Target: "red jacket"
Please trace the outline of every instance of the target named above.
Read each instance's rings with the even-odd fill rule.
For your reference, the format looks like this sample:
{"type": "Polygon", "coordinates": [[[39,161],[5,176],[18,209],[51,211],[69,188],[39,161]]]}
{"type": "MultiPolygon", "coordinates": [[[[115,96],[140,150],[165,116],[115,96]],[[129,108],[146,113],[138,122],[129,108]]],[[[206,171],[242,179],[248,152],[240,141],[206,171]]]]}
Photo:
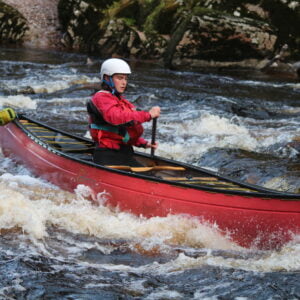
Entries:
{"type": "Polygon", "coordinates": [[[121,125],[133,121],[133,125],[126,127],[130,138],[127,143],[122,142],[123,137],[115,133],[107,131],[95,129],[90,129],[90,132],[93,139],[101,147],[115,149],[119,149],[121,145],[131,145],[139,147],[144,147],[147,143],[147,141],[141,137],[144,131],[141,123],[146,122],[151,120],[151,116],[149,112],[143,111],[136,111],[134,105],[121,96],[121,99],[114,95],[108,91],[101,90],[94,95],[92,99],[93,103],[101,114],[106,122],[112,125],[121,125]]]}

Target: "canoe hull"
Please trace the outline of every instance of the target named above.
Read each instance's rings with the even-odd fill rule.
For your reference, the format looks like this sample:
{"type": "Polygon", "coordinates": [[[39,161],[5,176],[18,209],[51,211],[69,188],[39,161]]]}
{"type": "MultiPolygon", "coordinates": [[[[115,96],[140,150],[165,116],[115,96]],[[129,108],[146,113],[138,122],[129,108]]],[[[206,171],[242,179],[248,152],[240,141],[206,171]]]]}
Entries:
{"type": "Polygon", "coordinates": [[[81,184],[90,187],[95,202],[104,201],[106,205],[117,207],[121,210],[148,217],[157,216],[166,216],[170,214],[183,214],[199,218],[201,222],[216,224],[222,233],[230,236],[233,241],[244,247],[255,247],[261,249],[271,249],[280,247],[300,233],[300,204],[299,199],[289,199],[263,198],[232,194],[215,193],[204,190],[180,186],[165,182],[159,182],[100,167],[79,161],[58,153],[32,139],[13,123],[0,128],[0,145],[4,154],[25,165],[37,175],[68,191],[73,192],[76,187],[81,184]]]}

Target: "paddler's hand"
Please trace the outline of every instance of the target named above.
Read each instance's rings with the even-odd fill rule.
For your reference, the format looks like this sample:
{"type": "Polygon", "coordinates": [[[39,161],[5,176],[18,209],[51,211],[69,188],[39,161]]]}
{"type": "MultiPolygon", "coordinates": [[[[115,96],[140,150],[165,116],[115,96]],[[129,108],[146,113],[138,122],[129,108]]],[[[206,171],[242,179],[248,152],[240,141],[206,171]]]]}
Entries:
{"type": "Polygon", "coordinates": [[[159,117],[160,115],[161,110],[159,106],[155,106],[153,107],[149,110],[149,114],[150,113],[152,119],[159,117]]]}
{"type": "Polygon", "coordinates": [[[1,126],[5,125],[10,122],[14,120],[16,118],[16,114],[14,110],[11,108],[6,108],[0,111],[0,124],[1,126]]]}
{"type": "Polygon", "coordinates": [[[158,148],[158,144],[156,141],[155,144],[150,144],[152,143],[148,142],[145,147],[146,148],[152,148],[156,150],[158,148]]]}

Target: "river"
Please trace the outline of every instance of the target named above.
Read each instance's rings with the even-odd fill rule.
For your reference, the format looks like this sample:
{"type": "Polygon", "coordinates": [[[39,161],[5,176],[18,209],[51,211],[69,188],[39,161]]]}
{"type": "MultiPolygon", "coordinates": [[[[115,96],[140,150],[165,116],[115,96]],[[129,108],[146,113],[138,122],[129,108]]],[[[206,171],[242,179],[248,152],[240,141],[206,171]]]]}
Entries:
{"type": "MultiPolygon", "coordinates": [[[[281,249],[265,251],[241,248],[217,233],[216,228],[182,216],[159,217],[148,219],[94,205],[87,200],[84,188],[79,188],[73,193],[66,192],[34,175],[22,165],[18,165],[0,153],[0,299],[233,299],[237,300],[254,299],[300,299],[300,236],[296,237],[281,249]]],[[[148,109],[154,105],[161,105],[162,115],[158,122],[157,139],[159,143],[157,154],[210,169],[244,181],[283,191],[299,192],[300,180],[299,148],[293,140],[299,138],[300,110],[300,82],[295,80],[263,74],[259,71],[235,69],[166,70],[156,63],[130,61],[133,70],[126,96],[141,109],[148,109]]],[[[87,56],[80,54],[5,48],[0,48],[0,108],[10,105],[46,123],[82,136],[87,136],[87,118],[85,104],[94,90],[79,88],[84,84],[97,83],[101,59],[93,57],[91,63],[87,64],[87,56]]],[[[145,137],[149,139],[151,134],[151,122],[145,125],[145,137]]]]}

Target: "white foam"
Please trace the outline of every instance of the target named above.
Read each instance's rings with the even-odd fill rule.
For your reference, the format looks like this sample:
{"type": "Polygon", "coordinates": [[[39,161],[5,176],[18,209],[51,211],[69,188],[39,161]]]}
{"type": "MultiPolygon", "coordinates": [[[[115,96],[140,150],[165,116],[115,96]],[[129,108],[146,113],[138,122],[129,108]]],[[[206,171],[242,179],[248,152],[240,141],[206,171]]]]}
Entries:
{"type": "MultiPolygon", "coordinates": [[[[103,239],[118,239],[131,241],[133,251],[154,251],[168,252],[171,246],[191,247],[195,249],[218,249],[238,251],[247,251],[220,234],[217,226],[201,222],[196,218],[179,215],[170,215],[166,217],[155,217],[148,219],[135,216],[129,213],[114,211],[101,205],[97,206],[87,199],[91,197],[91,192],[88,187],[81,185],[76,190],[76,195],[65,192],[38,178],[34,178],[28,175],[14,175],[6,173],[0,176],[0,229],[8,230],[18,228],[33,241],[37,239],[42,240],[48,236],[48,227],[56,227],[75,234],[84,234],[103,239]]],[[[296,237],[293,241],[278,252],[265,252],[258,257],[241,259],[243,258],[216,256],[209,251],[203,256],[194,258],[181,254],[175,259],[163,264],[154,263],[136,268],[122,265],[94,265],[98,267],[125,272],[145,272],[154,274],[163,274],[182,271],[206,265],[247,270],[260,272],[279,271],[296,271],[300,269],[300,237],[296,237]]],[[[85,249],[96,248],[104,253],[108,254],[114,249],[101,246],[98,247],[95,243],[83,242],[78,243],[70,240],[68,244],[75,246],[67,248],[70,257],[79,255],[85,249]]],[[[92,195],[98,199],[100,204],[104,202],[106,194],[104,190],[100,195],[92,195]]],[[[44,253],[48,253],[42,243],[38,248],[44,253]]],[[[83,264],[91,265],[85,261],[83,264]]]]}
{"type": "Polygon", "coordinates": [[[36,101],[31,99],[30,97],[21,95],[16,95],[18,96],[0,96],[0,106],[4,107],[5,106],[10,106],[21,108],[36,109],[37,105],[37,103],[36,101]]]}
{"type": "Polygon", "coordinates": [[[277,271],[287,272],[300,271],[300,246],[299,241],[295,244],[291,243],[278,252],[274,251],[270,251],[262,253],[256,257],[252,258],[246,257],[247,258],[228,257],[220,255],[213,255],[208,250],[206,255],[202,255],[198,257],[191,257],[181,253],[174,259],[162,264],[155,262],[151,264],[139,267],[132,271],[143,273],[149,273],[153,275],[173,274],[175,272],[183,272],[190,269],[200,268],[204,266],[209,266],[234,269],[257,272],[279,272],[277,271]]]}
{"type": "Polygon", "coordinates": [[[58,188],[54,186],[47,182],[43,182],[41,179],[35,178],[29,175],[13,175],[9,173],[5,173],[0,176],[0,182],[6,182],[7,186],[8,186],[11,184],[15,185],[14,186],[19,183],[29,186],[37,186],[41,188],[45,186],[46,187],[50,187],[54,189],[58,188]]]}
{"type": "Polygon", "coordinates": [[[167,289],[161,288],[159,288],[154,291],[146,297],[143,299],[150,300],[168,299],[172,300],[173,299],[185,299],[184,295],[176,291],[172,291],[167,289]]]}
{"type": "Polygon", "coordinates": [[[0,176],[1,194],[0,208],[1,212],[0,228],[9,228],[18,227],[28,234],[40,239],[47,236],[46,224],[60,227],[70,232],[91,235],[100,238],[133,239],[148,240],[148,247],[151,243],[155,244],[159,243],[176,244],[200,247],[209,247],[227,249],[238,249],[236,245],[220,234],[217,227],[201,222],[197,219],[184,216],[172,215],[166,217],[140,218],[125,212],[115,212],[101,205],[105,203],[110,195],[104,191],[96,195],[92,195],[89,188],[81,185],[76,190],[76,195],[65,192],[39,179],[33,178],[27,175],[18,175],[4,174],[0,176]],[[86,199],[94,197],[99,206],[86,199]]]}
{"type": "Polygon", "coordinates": [[[0,195],[0,229],[11,229],[16,227],[20,228],[31,235],[36,238],[41,238],[47,236],[46,229],[44,221],[47,219],[44,214],[46,212],[36,207],[34,202],[27,201],[29,199],[22,194],[11,189],[7,189],[3,183],[0,183],[1,194],[0,195]]]}
{"type": "Polygon", "coordinates": [[[28,82],[28,85],[32,88],[35,93],[51,93],[62,90],[66,89],[74,85],[92,83],[99,82],[99,78],[93,77],[89,77],[84,75],[72,74],[63,74],[59,73],[57,74],[51,74],[50,78],[46,78],[43,80],[41,80],[40,77],[38,82],[28,82]]]}
{"type": "Polygon", "coordinates": [[[269,82],[250,80],[240,80],[239,79],[238,84],[248,86],[268,87],[279,88],[299,88],[300,86],[300,84],[291,83],[287,83],[283,82],[284,83],[269,82]]]}
{"type": "Polygon", "coordinates": [[[195,158],[197,159],[211,148],[219,147],[220,148],[229,148],[236,149],[236,148],[253,151],[259,146],[258,142],[255,138],[245,126],[234,124],[233,121],[227,118],[205,113],[199,119],[185,121],[182,123],[173,123],[160,126],[165,128],[169,132],[169,128],[173,128],[173,134],[176,138],[176,140],[165,143],[165,142],[160,143],[157,152],[159,155],[167,157],[175,158],[182,161],[191,160],[195,158]]]}
{"type": "Polygon", "coordinates": [[[71,97],[73,98],[62,97],[58,98],[54,97],[50,99],[52,100],[47,100],[47,103],[56,104],[60,104],[71,103],[69,102],[75,103],[79,105],[79,107],[72,107],[73,111],[81,111],[86,108],[84,106],[80,107],[81,105],[87,103],[85,102],[91,98],[89,97],[71,97]]]}
{"type": "Polygon", "coordinates": [[[70,85],[68,82],[62,81],[54,81],[50,82],[42,84],[31,84],[30,86],[34,92],[35,93],[53,93],[53,92],[65,89],[66,89],[71,86],[70,85]]]}
{"type": "Polygon", "coordinates": [[[99,78],[95,77],[89,77],[85,75],[78,75],[75,71],[73,75],[69,73],[65,74],[62,72],[57,72],[57,70],[50,70],[49,72],[43,73],[36,72],[33,76],[29,75],[21,80],[2,80],[2,84],[4,84],[7,89],[12,90],[16,90],[21,93],[25,90],[31,89],[34,93],[51,93],[62,90],[66,89],[74,85],[87,84],[92,83],[99,82],[99,78]]]}

